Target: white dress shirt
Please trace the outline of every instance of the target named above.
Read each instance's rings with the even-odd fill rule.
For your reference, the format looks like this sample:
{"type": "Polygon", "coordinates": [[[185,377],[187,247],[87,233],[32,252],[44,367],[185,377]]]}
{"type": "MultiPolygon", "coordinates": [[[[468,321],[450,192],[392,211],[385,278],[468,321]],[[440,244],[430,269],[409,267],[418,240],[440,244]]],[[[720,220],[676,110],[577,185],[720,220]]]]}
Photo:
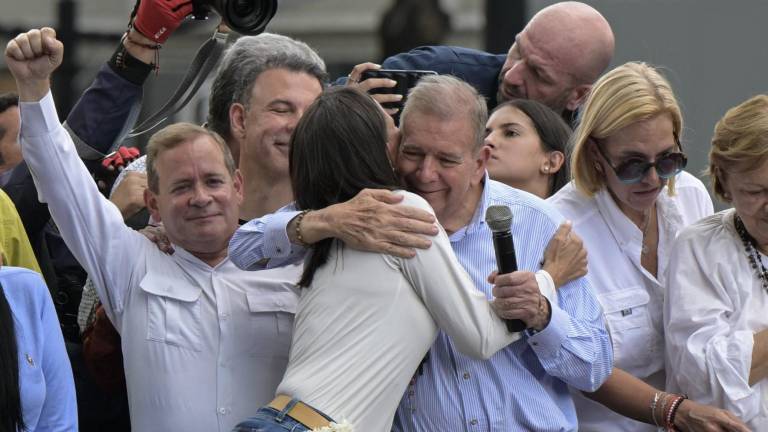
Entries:
{"type": "MultiPolygon", "coordinates": [[[[296,318],[294,339],[291,349],[289,367],[277,392],[301,399],[338,421],[347,419],[357,431],[385,432],[390,430],[396,409],[418,365],[433,343],[440,329],[450,336],[460,351],[473,357],[487,359],[498,350],[519,339],[521,333],[510,333],[503,321],[495,315],[485,294],[479,291],[455,256],[445,232],[441,229],[428,250],[417,250],[415,258],[403,259],[381,254],[358,251],[341,245],[338,239],[333,245],[326,265],[318,268],[310,287],[302,291],[296,318]]],[[[423,198],[409,192],[398,192],[405,195],[402,204],[433,212],[423,198]]]]}
{"type": "Polygon", "coordinates": [[[47,203],[67,245],[91,277],[108,315],[121,336],[132,426],[136,431],[229,431],[240,421],[250,416],[262,405],[270,401],[286,366],[297,296],[293,289],[299,274],[298,266],[264,272],[243,272],[227,258],[213,268],[176,245],[174,255],[166,255],[142,235],[127,227],[117,208],[103,197],[77,155],[69,134],[60,126],[50,93],[39,103],[21,103],[23,154],[34,176],[41,200],[47,203]]]}
{"type": "MultiPolygon", "coordinates": [[[[619,208],[605,187],[591,199],[580,193],[571,182],[549,199],[566,218],[572,220],[574,230],[583,240],[588,253],[588,277],[603,308],[606,325],[611,336],[614,355],[614,365],[658,388],[665,387],[664,360],[664,331],[662,325],[663,289],[671,244],[680,229],[713,212],[712,202],[703,184],[690,174],[683,172],[676,178],[676,195],[670,197],[664,187],[657,199],[657,218],[659,230],[657,278],[646,270],[641,265],[642,232],[619,208]]],[[[573,391],[581,431],[653,431],[653,427],[619,415],[577,391],[573,391]]]]}
{"type": "MultiPolygon", "coordinates": [[[[750,387],[749,380],[754,342],[754,334],[768,328],[768,295],[763,288],[755,270],[749,264],[746,251],[733,223],[735,213],[732,209],[715,214],[683,230],[675,243],[670,262],[664,318],[667,335],[666,340],[668,373],[667,380],[670,390],[687,393],[691,399],[730,410],[754,431],[768,431],[768,382],[764,379],[750,387]]],[[[764,265],[768,268],[768,259],[760,253],[764,265]]]]}

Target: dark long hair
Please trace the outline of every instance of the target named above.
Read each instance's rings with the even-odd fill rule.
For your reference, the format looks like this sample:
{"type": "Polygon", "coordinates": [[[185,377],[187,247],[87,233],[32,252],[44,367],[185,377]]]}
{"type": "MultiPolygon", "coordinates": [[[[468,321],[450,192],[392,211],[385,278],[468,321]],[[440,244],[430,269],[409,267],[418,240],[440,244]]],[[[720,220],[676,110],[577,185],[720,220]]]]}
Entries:
{"type": "MultiPolygon", "coordinates": [[[[297,125],[291,138],[289,162],[292,187],[297,208],[303,210],[316,210],[351,199],[363,189],[369,188],[394,190],[400,187],[398,179],[394,172],[386,150],[387,137],[384,113],[369,96],[356,90],[344,87],[327,89],[307,110],[297,125]]],[[[298,285],[302,287],[310,286],[316,269],[327,261],[333,239],[326,239],[314,244],[298,285]]]]}
{"type": "Polygon", "coordinates": [[[0,432],[14,432],[27,429],[23,421],[19,381],[18,355],[14,319],[2,286],[0,283],[0,432]]]}
{"type": "Polygon", "coordinates": [[[533,123],[545,152],[558,151],[564,154],[564,161],[561,167],[552,177],[551,186],[548,196],[554,195],[560,189],[570,181],[570,155],[571,151],[570,138],[572,134],[572,130],[559,114],[541,103],[534,100],[524,99],[512,99],[496,107],[495,111],[505,106],[513,106],[525,114],[533,123]]]}

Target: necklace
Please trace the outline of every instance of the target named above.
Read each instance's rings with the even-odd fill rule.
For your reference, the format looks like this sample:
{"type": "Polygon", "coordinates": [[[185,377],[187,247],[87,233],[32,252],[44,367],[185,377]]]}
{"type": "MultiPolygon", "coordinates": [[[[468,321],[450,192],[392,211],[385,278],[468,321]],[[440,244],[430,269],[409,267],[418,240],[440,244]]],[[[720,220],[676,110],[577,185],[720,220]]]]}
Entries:
{"type": "Polygon", "coordinates": [[[645,218],[645,223],[641,231],[643,236],[641,246],[641,254],[645,254],[649,252],[649,248],[646,244],[646,241],[649,228],[651,224],[651,217],[654,211],[654,208],[651,208],[645,218]]]}
{"type": "Polygon", "coordinates": [[[758,279],[760,280],[764,289],[768,292],[768,270],[766,270],[756,246],[754,238],[748,233],[741,219],[737,214],[734,218],[734,226],[744,246],[750,265],[757,274],[758,279]]]}

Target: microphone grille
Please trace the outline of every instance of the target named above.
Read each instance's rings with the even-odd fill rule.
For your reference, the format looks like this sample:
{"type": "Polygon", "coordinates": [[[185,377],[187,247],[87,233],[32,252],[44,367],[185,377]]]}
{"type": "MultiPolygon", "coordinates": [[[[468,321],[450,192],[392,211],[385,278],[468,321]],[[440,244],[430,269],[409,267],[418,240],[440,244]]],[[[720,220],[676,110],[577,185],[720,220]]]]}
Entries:
{"type": "Polygon", "coordinates": [[[503,205],[493,205],[488,207],[485,217],[486,222],[491,230],[494,232],[500,232],[509,231],[512,224],[513,217],[510,207],[503,205]]]}

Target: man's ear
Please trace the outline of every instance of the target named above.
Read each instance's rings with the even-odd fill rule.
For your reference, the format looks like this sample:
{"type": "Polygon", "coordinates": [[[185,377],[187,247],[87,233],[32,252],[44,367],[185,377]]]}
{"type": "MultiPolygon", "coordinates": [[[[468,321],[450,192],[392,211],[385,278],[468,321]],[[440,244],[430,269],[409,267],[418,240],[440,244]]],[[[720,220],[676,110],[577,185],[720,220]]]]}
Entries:
{"type": "Polygon", "coordinates": [[[487,162],[490,158],[491,150],[488,146],[483,145],[477,152],[477,156],[475,157],[476,168],[472,175],[472,184],[479,184],[485,176],[485,172],[487,167],[487,162]]]}
{"type": "Polygon", "coordinates": [[[240,170],[236,169],[233,176],[233,185],[237,196],[238,206],[242,204],[244,198],[243,183],[243,178],[240,170]]]}
{"type": "Polygon", "coordinates": [[[145,205],[149,212],[152,218],[158,223],[162,221],[159,210],[158,204],[158,200],[157,195],[148,188],[144,189],[144,197],[145,205]]]}
{"type": "Polygon", "coordinates": [[[243,104],[235,102],[231,104],[229,111],[230,133],[237,139],[243,140],[245,136],[247,110],[243,104]]]}
{"type": "Polygon", "coordinates": [[[570,93],[568,99],[566,102],[566,108],[570,111],[575,111],[581,106],[585,99],[591,89],[592,85],[590,84],[584,84],[576,86],[570,93]]]}

